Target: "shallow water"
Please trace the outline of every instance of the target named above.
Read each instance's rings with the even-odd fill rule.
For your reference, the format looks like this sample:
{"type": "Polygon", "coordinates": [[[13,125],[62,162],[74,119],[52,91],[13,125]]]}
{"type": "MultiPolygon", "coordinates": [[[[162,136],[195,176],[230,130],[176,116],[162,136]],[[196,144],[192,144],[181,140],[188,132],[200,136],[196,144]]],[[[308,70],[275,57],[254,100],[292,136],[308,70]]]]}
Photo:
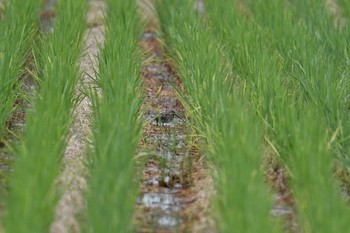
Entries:
{"type": "Polygon", "coordinates": [[[143,139],[144,143],[143,147],[147,148],[147,161],[143,171],[142,192],[138,199],[137,204],[141,210],[142,216],[138,218],[140,222],[138,232],[177,232],[183,224],[187,224],[188,220],[183,217],[181,213],[193,200],[184,194],[188,186],[189,181],[187,177],[189,172],[188,168],[184,165],[189,158],[188,151],[186,125],[187,121],[183,113],[184,110],[174,92],[173,88],[177,81],[169,66],[163,61],[157,42],[157,35],[153,32],[145,32],[140,40],[143,42],[144,49],[147,53],[145,59],[152,58],[157,58],[157,60],[152,62],[146,63],[142,68],[142,75],[146,92],[146,113],[144,117],[145,123],[145,131],[143,139]],[[155,119],[160,114],[166,113],[173,110],[178,115],[170,123],[157,123],[155,119]]]}

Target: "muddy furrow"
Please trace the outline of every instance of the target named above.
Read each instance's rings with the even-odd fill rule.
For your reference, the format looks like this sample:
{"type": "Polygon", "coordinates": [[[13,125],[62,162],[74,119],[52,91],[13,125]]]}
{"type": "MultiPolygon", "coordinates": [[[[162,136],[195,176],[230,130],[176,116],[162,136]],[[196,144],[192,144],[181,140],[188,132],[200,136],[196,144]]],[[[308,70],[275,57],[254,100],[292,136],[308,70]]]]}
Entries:
{"type": "Polygon", "coordinates": [[[263,165],[265,176],[267,182],[271,188],[274,194],[274,204],[271,213],[273,217],[282,221],[286,232],[292,232],[294,233],[299,232],[296,213],[295,199],[291,190],[288,184],[289,177],[287,171],[283,167],[279,161],[277,160],[277,156],[274,151],[268,148],[265,148],[265,155],[263,159],[263,165]]]}
{"type": "Polygon", "coordinates": [[[91,102],[87,97],[81,97],[81,91],[91,84],[98,66],[97,58],[99,54],[99,49],[104,42],[104,30],[103,19],[106,6],[103,1],[90,1],[87,16],[87,20],[88,28],[85,34],[85,45],[80,65],[80,68],[83,73],[75,95],[79,98],[83,98],[74,111],[74,121],[70,131],[70,139],[65,154],[63,162],[63,171],[58,181],[63,194],[57,206],[55,219],[51,227],[51,233],[81,232],[80,231],[77,215],[83,212],[85,203],[83,194],[86,188],[86,182],[85,178],[86,172],[84,165],[86,157],[86,151],[88,142],[92,115],[91,102]]]}
{"type": "Polygon", "coordinates": [[[140,155],[146,160],[142,178],[141,193],[138,199],[135,220],[137,227],[137,232],[213,232],[213,224],[207,216],[209,208],[209,201],[210,195],[213,191],[213,183],[201,160],[201,155],[198,150],[190,131],[190,123],[186,118],[185,110],[178,99],[175,89],[182,89],[180,80],[173,71],[173,67],[166,61],[155,27],[157,19],[148,17],[153,16],[148,10],[153,8],[147,2],[146,14],[150,23],[148,29],[144,32],[140,41],[140,46],[144,54],[144,61],[141,72],[146,98],[144,105],[145,119],[144,134],[140,144],[140,155]]]}

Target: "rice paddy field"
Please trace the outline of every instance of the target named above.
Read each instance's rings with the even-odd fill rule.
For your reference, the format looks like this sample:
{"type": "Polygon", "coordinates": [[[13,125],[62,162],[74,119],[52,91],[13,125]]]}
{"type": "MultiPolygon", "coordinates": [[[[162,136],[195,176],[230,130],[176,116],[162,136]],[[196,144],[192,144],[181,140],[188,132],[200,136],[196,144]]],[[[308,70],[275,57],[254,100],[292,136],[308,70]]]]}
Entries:
{"type": "Polygon", "coordinates": [[[350,0],[64,0],[0,0],[0,233],[178,233],[350,233],[350,0]]]}

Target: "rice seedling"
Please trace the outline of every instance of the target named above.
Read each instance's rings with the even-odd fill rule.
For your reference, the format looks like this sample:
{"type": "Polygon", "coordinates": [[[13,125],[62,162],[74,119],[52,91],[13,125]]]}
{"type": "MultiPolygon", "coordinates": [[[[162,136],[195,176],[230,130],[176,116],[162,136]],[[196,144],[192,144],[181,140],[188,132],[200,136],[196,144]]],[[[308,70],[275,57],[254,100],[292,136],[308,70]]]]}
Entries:
{"type": "Polygon", "coordinates": [[[282,1],[265,1],[252,1],[248,4],[249,20],[238,16],[237,20],[229,20],[231,9],[227,6],[232,3],[221,1],[219,5],[209,0],[210,20],[215,30],[219,31],[220,38],[227,44],[229,49],[227,53],[232,62],[233,73],[238,67],[238,73],[241,77],[246,79],[248,93],[251,102],[255,105],[259,116],[268,116],[261,118],[266,126],[266,132],[276,146],[283,162],[290,172],[292,189],[295,195],[300,226],[303,232],[314,232],[348,231],[349,227],[342,216],[349,214],[342,202],[335,186],[335,180],[332,174],[332,158],[329,154],[327,131],[332,122],[325,112],[336,115],[339,111],[337,102],[340,98],[337,95],[339,84],[331,82],[331,78],[335,75],[338,68],[325,65],[332,62],[332,57],[325,52],[325,46],[321,46],[307,28],[282,1]],[[259,108],[262,106],[270,106],[270,108],[259,108]],[[227,22],[223,26],[218,22],[227,22]],[[255,33],[251,33],[251,29],[255,29],[255,33]],[[271,60],[276,62],[262,62],[271,60]],[[271,80],[273,85],[269,86],[271,80]]]}
{"type": "Polygon", "coordinates": [[[137,186],[134,179],[134,156],[140,135],[140,123],[138,117],[141,100],[138,80],[140,65],[140,57],[137,40],[140,35],[140,27],[137,15],[136,1],[119,1],[109,0],[106,21],[107,31],[105,45],[100,58],[98,77],[99,91],[93,91],[94,122],[93,127],[93,150],[90,156],[90,171],[87,195],[87,222],[84,232],[131,232],[132,228],[131,223],[137,192],[137,186]]]}
{"type": "Polygon", "coordinates": [[[6,122],[14,109],[14,102],[20,91],[21,82],[19,76],[24,73],[24,68],[26,56],[30,53],[33,37],[36,31],[36,22],[38,19],[39,5],[39,1],[28,1],[14,0],[12,1],[6,1],[3,14],[3,18],[0,23],[0,94],[0,141],[6,134],[6,122]]]}
{"type": "MultiPolygon", "coordinates": [[[[346,77],[349,75],[348,63],[349,59],[347,54],[348,44],[346,35],[348,34],[348,26],[342,25],[338,26],[334,24],[334,20],[331,16],[324,2],[314,1],[302,2],[304,1],[296,1],[289,5],[289,11],[283,3],[272,5],[268,5],[263,2],[252,4],[258,22],[266,22],[261,24],[264,28],[275,34],[278,39],[279,51],[285,59],[286,63],[285,69],[289,76],[294,80],[294,90],[307,101],[313,103],[318,110],[322,113],[321,117],[325,119],[326,124],[329,134],[329,140],[332,154],[340,163],[343,168],[341,173],[349,169],[348,154],[349,149],[350,121],[348,108],[349,104],[349,81],[346,77]],[[279,12],[283,12],[283,16],[275,19],[277,21],[283,20],[284,24],[276,24],[272,21],[260,20],[267,17],[261,13],[261,7],[266,7],[266,11],[275,10],[279,12]]],[[[346,182],[346,177],[341,174],[340,178],[346,182]]]]}
{"type": "Polygon", "coordinates": [[[186,93],[182,97],[195,127],[205,139],[210,160],[215,165],[217,172],[216,182],[218,191],[215,198],[215,215],[220,232],[229,232],[233,229],[238,232],[279,232],[278,224],[272,222],[270,211],[272,204],[271,195],[263,180],[263,176],[260,170],[260,162],[262,155],[259,148],[262,138],[262,132],[258,126],[255,114],[251,110],[247,101],[236,88],[236,82],[229,74],[218,38],[208,32],[206,25],[202,23],[198,13],[194,11],[194,1],[158,1],[157,9],[165,39],[170,48],[169,52],[178,65],[178,72],[182,78],[186,93]]]}
{"type": "Polygon", "coordinates": [[[75,88],[80,76],[78,61],[82,48],[82,37],[84,30],[85,0],[72,1],[68,0],[60,0],[57,4],[58,15],[53,34],[42,40],[41,47],[36,54],[36,67],[38,71],[38,89],[33,102],[33,109],[28,111],[23,142],[18,149],[13,174],[11,178],[9,196],[7,202],[7,213],[5,217],[5,232],[48,232],[51,223],[58,198],[57,188],[54,182],[59,172],[62,158],[66,146],[68,129],[72,119],[72,110],[75,101],[74,96],[75,88]]]}
{"type": "Polygon", "coordinates": [[[328,6],[323,2],[311,1],[307,4],[302,1],[297,1],[293,4],[295,9],[295,17],[301,17],[305,22],[305,33],[315,38],[314,44],[319,47],[324,47],[324,51],[316,55],[321,59],[317,60],[311,56],[314,56],[310,50],[307,56],[311,59],[317,61],[310,71],[310,75],[313,83],[321,83],[321,85],[310,85],[309,89],[312,89],[318,105],[324,108],[323,110],[330,133],[335,137],[332,142],[332,148],[334,157],[340,159],[344,164],[348,164],[350,143],[349,137],[350,133],[349,102],[349,95],[350,81],[347,77],[350,71],[348,67],[350,60],[348,54],[349,44],[348,46],[349,25],[342,25],[341,21],[338,26],[334,24],[334,18],[329,12],[328,6]],[[300,14],[300,9],[304,9],[304,14],[300,14]],[[314,8],[310,13],[310,7],[314,8]]]}
{"type": "Polygon", "coordinates": [[[333,146],[335,157],[346,159],[347,148],[349,143],[347,139],[349,134],[348,101],[347,93],[349,88],[349,81],[345,78],[349,72],[348,68],[347,39],[343,35],[347,31],[346,27],[343,32],[335,26],[326,8],[324,2],[316,1],[295,1],[286,11],[286,5],[280,2],[266,4],[263,0],[251,4],[251,8],[257,20],[266,30],[270,30],[275,36],[279,52],[285,59],[285,70],[293,81],[293,89],[306,100],[314,103],[319,110],[323,112],[328,127],[331,133],[338,132],[334,141],[333,146]],[[275,16],[269,20],[262,20],[268,18],[260,12],[274,10],[284,13],[278,17],[275,16]],[[284,20],[279,24],[273,23],[279,20],[284,20]]]}
{"type": "Polygon", "coordinates": [[[329,148],[326,127],[319,114],[313,112],[315,109],[311,106],[307,106],[308,109],[298,108],[291,111],[288,115],[290,122],[287,127],[290,138],[290,146],[287,151],[291,156],[291,160],[290,164],[292,173],[291,186],[296,199],[298,223],[302,232],[349,232],[350,226],[347,220],[349,217],[349,210],[340,198],[335,180],[333,176],[332,161],[332,157],[329,148]]]}

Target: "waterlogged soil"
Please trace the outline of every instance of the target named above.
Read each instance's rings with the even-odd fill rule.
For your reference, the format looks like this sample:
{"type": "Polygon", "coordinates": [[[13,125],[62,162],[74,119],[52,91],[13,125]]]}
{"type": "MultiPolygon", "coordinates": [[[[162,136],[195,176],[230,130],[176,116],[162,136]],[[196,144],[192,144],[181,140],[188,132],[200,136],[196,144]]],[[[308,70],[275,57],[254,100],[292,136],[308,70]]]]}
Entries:
{"type": "Polygon", "coordinates": [[[199,154],[190,131],[190,121],[186,118],[185,110],[177,97],[175,90],[182,90],[181,82],[174,72],[171,63],[165,60],[157,35],[154,30],[150,29],[144,32],[140,41],[140,46],[144,53],[144,62],[141,74],[146,97],[143,107],[145,112],[145,119],[144,134],[140,144],[140,159],[145,165],[142,176],[141,185],[141,193],[137,201],[137,210],[135,216],[135,222],[137,226],[137,232],[213,232],[210,227],[210,221],[206,215],[209,209],[209,198],[210,188],[205,189],[205,184],[210,187],[212,182],[204,168],[199,154]],[[174,120],[166,123],[155,121],[158,116],[166,116],[171,110],[175,112],[174,120]]]}

